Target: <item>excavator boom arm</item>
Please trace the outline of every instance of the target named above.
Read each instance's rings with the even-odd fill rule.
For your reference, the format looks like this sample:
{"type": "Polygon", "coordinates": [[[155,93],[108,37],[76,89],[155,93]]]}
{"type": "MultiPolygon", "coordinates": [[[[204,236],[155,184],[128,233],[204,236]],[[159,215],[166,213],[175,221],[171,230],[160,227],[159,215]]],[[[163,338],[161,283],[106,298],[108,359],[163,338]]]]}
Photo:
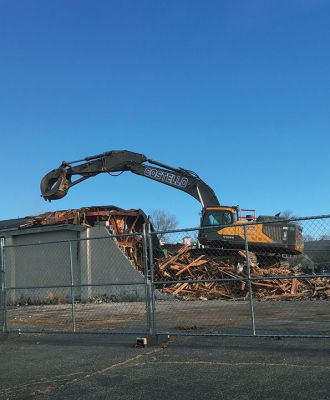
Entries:
{"type": "Polygon", "coordinates": [[[134,173],[170,186],[183,191],[187,193],[199,201],[203,207],[220,205],[219,201],[213,190],[201,179],[194,172],[186,170],[182,168],[176,168],[148,158],[142,154],[125,150],[121,151],[112,151],[75,161],[61,163],[60,167],[51,171],[43,177],[40,187],[42,195],[47,201],[59,199],[65,196],[71,187],[89,178],[105,172],[110,173],[130,171],[134,173]],[[74,182],[71,178],[75,176],[79,176],[74,182]]]}

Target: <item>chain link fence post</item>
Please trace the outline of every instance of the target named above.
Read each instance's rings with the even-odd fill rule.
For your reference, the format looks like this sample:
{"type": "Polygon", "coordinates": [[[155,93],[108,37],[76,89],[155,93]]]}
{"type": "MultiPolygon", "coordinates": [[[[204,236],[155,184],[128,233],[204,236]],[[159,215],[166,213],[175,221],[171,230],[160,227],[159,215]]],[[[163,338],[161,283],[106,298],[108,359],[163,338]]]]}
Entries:
{"type": "Polygon", "coordinates": [[[74,283],[73,264],[72,246],[72,242],[70,240],[69,243],[70,263],[70,270],[71,290],[71,309],[72,327],[72,331],[75,332],[76,332],[76,327],[75,308],[75,304],[74,287],[74,283]]]}
{"type": "Polygon", "coordinates": [[[145,287],[146,298],[147,320],[147,331],[149,335],[156,335],[155,304],[154,276],[153,248],[152,243],[152,237],[150,233],[150,224],[143,224],[143,253],[144,265],[145,287]]]}
{"type": "Polygon", "coordinates": [[[147,330],[149,335],[151,336],[156,334],[155,304],[154,274],[153,249],[152,240],[152,236],[150,232],[150,224],[143,224],[143,253],[144,265],[145,287],[146,298],[147,320],[148,325],[147,330]]]}
{"type": "Polygon", "coordinates": [[[244,233],[245,249],[246,259],[248,278],[249,299],[250,310],[251,320],[251,327],[253,335],[254,336],[256,335],[255,322],[254,306],[253,301],[253,295],[251,279],[250,258],[248,245],[247,230],[247,224],[244,224],[244,233]]]}
{"type": "Polygon", "coordinates": [[[152,325],[151,320],[151,303],[150,288],[148,280],[149,272],[148,246],[147,233],[147,228],[146,224],[143,224],[142,240],[143,248],[143,260],[144,270],[145,292],[146,311],[147,319],[147,328],[146,330],[148,334],[151,334],[152,327],[150,326],[152,325]]]}
{"type": "Polygon", "coordinates": [[[154,272],[153,244],[152,242],[151,226],[149,222],[147,225],[147,237],[148,243],[149,265],[149,271],[150,275],[149,276],[150,292],[151,298],[150,296],[151,304],[151,334],[154,335],[157,333],[156,330],[156,315],[155,294],[154,272]]]}
{"type": "Polygon", "coordinates": [[[6,304],[5,283],[5,258],[4,237],[0,238],[0,332],[2,333],[6,333],[7,329],[7,325],[6,304]]]}

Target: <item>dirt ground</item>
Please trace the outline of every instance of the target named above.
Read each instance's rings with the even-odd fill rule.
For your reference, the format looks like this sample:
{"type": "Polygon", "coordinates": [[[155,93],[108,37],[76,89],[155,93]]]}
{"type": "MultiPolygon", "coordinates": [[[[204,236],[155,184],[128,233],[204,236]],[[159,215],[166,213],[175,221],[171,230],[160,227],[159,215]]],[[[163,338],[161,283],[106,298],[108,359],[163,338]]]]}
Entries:
{"type": "MultiPolygon", "coordinates": [[[[147,319],[146,306],[144,302],[120,302],[122,303],[75,304],[73,309],[70,304],[34,306],[19,306],[9,308],[7,314],[7,326],[8,330],[67,331],[92,331],[109,332],[144,333],[147,329],[147,319]]],[[[249,301],[225,301],[221,300],[203,301],[164,301],[158,300],[156,304],[155,320],[158,333],[225,334],[252,334],[251,310],[249,301]]],[[[253,301],[256,334],[293,335],[330,335],[330,302],[326,300],[305,301],[253,301]]]]}

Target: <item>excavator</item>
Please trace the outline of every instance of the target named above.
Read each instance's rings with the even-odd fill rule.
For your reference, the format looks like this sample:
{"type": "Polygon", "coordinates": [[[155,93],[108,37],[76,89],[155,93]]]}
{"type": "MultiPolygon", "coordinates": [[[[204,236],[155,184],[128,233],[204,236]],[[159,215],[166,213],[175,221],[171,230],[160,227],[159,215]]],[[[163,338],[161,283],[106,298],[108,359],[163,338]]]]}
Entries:
{"type": "Polygon", "coordinates": [[[201,220],[198,238],[200,245],[204,248],[213,248],[226,250],[235,249],[244,249],[246,236],[249,246],[249,250],[258,256],[266,254],[273,264],[280,261],[290,255],[297,255],[303,252],[302,228],[298,224],[283,220],[279,215],[273,216],[261,216],[257,218],[254,210],[244,210],[237,206],[227,206],[221,205],[213,189],[204,182],[195,172],[182,168],[177,168],[151,159],[142,154],[125,150],[111,151],[77,160],[68,162],[62,162],[60,166],[46,174],[42,179],[40,186],[42,197],[49,201],[63,198],[68,192],[70,188],[87,179],[102,173],[121,173],[128,171],[133,173],[183,191],[196,199],[202,206],[201,220]]]}

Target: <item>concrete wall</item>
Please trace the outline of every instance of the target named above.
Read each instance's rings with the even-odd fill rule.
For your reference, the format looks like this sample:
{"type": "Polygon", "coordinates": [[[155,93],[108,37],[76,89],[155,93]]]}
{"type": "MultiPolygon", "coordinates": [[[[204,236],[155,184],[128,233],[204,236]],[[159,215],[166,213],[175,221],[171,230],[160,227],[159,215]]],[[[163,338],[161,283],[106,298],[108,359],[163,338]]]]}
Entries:
{"type": "Polygon", "coordinates": [[[108,297],[114,300],[133,300],[144,299],[145,295],[144,282],[144,275],[136,269],[118,247],[113,239],[109,237],[109,233],[105,226],[99,225],[81,232],[81,238],[88,239],[80,241],[80,257],[81,279],[82,284],[98,285],[103,284],[114,284],[110,286],[91,286],[81,289],[81,300],[84,301],[100,296],[108,297]],[[134,283],[134,285],[117,285],[124,282],[134,283]],[[108,237],[103,239],[95,239],[99,237],[108,237]]]}
{"type": "Polygon", "coordinates": [[[71,288],[55,288],[57,287],[27,289],[28,286],[53,286],[70,285],[72,277],[75,285],[92,285],[90,286],[74,288],[73,292],[75,299],[85,301],[94,300],[99,297],[114,301],[131,301],[145,299],[144,276],[131,263],[117,246],[114,239],[109,237],[109,233],[104,225],[95,226],[91,228],[69,225],[6,232],[5,242],[6,246],[14,246],[5,248],[5,280],[7,288],[14,288],[7,291],[7,300],[8,304],[27,303],[52,303],[70,301],[72,293],[71,288]],[[137,283],[133,285],[117,285],[123,282],[137,283]],[[95,239],[98,237],[107,237],[102,239],[95,239]]]}
{"type": "MultiPolygon", "coordinates": [[[[58,299],[66,299],[71,297],[71,288],[23,289],[18,289],[33,286],[67,285],[71,283],[71,269],[70,246],[68,240],[73,239],[71,245],[73,254],[77,254],[77,242],[75,241],[79,236],[79,231],[64,229],[57,229],[54,231],[49,230],[41,231],[39,229],[34,232],[32,229],[25,233],[24,231],[14,232],[5,238],[5,242],[6,246],[13,246],[5,249],[5,279],[6,287],[14,287],[17,289],[9,290],[7,294],[7,301],[14,303],[27,301],[36,302],[43,300],[54,302],[58,299]],[[64,242],[43,244],[43,242],[54,242],[56,241],[66,241],[64,242]]],[[[80,269],[77,262],[77,256],[72,257],[72,270],[75,277],[75,283],[80,283],[80,269]]]]}

